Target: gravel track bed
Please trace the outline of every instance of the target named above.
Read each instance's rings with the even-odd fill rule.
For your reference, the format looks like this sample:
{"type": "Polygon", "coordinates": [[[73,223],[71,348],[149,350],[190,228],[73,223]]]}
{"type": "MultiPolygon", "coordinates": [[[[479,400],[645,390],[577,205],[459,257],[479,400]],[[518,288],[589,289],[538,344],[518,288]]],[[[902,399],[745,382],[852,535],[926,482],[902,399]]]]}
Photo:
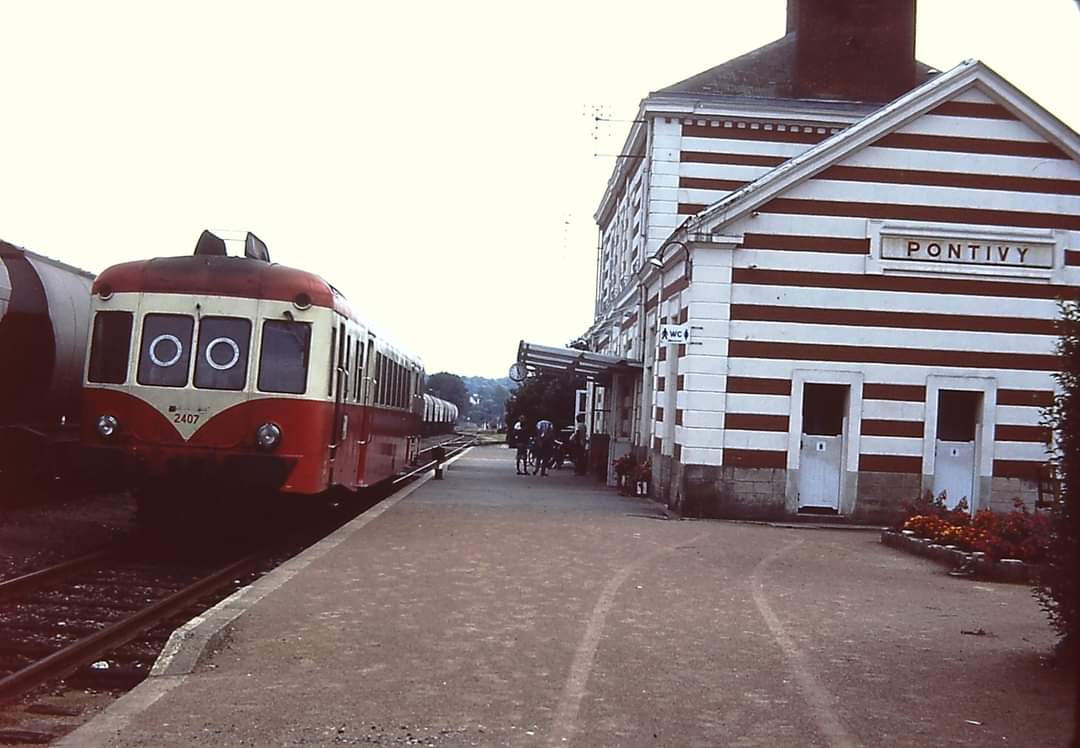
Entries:
{"type": "Polygon", "coordinates": [[[126,493],[114,493],[0,509],[0,579],[6,579],[26,573],[96,550],[116,539],[131,533],[134,527],[134,502],[126,493]]]}

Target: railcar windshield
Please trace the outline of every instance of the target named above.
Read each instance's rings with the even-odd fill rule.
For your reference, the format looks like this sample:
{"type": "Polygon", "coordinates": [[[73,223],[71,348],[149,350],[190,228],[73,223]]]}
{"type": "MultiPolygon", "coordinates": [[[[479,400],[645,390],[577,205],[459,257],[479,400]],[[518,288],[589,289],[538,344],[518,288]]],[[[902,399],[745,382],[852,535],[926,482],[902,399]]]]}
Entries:
{"type": "Polygon", "coordinates": [[[191,316],[171,314],[148,314],[144,319],[138,373],[138,384],[172,387],[182,387],[187,383],[190,360],[191,344],[194,322],[191,316]]]}
{"type": "Polygon", "coordinates": [[[88,373],[88,381],[98,383],[122,384],[126,381],[133,322],[133,313],[123,311],[101,311],[95,316],[88,373]]]}
{"type": "Polygon", "coordinates": [[[258,390],[265,392],[300,394],[305,393],[309,356],[311,329],[309,323],[277,320],[268,320],[264,323],[262,336],[258,380],[258,390]]]}
{"type": "Polygon", "coordinates": [[[243,318],[208,317],[200,319],[198,342],[198,352],[195,365],[194,384],[196,388],[226,390],[242,390],[246,382],[251,334],[251,321],[243,318]]]}

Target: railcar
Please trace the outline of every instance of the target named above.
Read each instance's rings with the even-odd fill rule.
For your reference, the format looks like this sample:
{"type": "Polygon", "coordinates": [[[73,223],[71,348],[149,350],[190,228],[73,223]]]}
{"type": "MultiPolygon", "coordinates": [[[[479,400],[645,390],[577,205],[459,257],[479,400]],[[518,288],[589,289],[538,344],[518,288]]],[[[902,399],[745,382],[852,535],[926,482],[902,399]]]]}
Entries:
{"type": "Polygon", "coordinates": [[[430,435],[443,434],[452,432],[457,421],[459,410],[455,404],[445,400],[429,394],[423,394],[423,406],[422,429],[424,435],[430,435]]]}
{"type": "Polygon", "coordinates": [[[0,359],[0,481],[0,503],[46,490],[77,463],[79,399],[90,314],[90,292],[93,274],[0,240],[0,359]]]}
{"type": "Polygon", "coordinates": [[[375,484],[400,472],[418,454],[424,369],[419,359],[404,352],[355,315],[343,295],[315,274],[271,263],[264,243],[248,233],[244,256],[228,256],[223,239],[204,231],[192,256],[158,258],[116,265],[99,274],[92,287],[93,319],[84,381],[82,434],[85,443],[108,464],[129,474],[140,503],[153,502],[179,488],[194,496],[192,489],[251,489],[314,495],[334,488],[355,489],[375,484]]]}

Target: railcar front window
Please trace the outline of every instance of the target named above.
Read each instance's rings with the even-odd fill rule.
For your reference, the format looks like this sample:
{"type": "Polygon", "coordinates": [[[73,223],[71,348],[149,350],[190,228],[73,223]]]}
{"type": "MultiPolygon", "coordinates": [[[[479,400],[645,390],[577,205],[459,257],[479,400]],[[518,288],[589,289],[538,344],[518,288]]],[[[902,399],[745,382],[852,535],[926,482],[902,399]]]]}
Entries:
{"type": "Polygon", "coordinates": [[[144,318],[138,373],[138,384],[172,387],[182,387],[187,384],[191,352],[191,345],[194,322],[191,316],[168,314],[149,314],[144,318]]]}
{"type": "Polygon", "coordinates": [[[225,390],[242,390],[246,382],[250,340],[251,323],[248,319],[217,317],[201,318],[194,381],[195,386],[199,388],[225,390]]]}
{"type": "Polygon", "coordinates": [[[263,326],[258,383],[258,390],[266,392],[300,394],[305,393],[309,356],[311,329],[309,324],[276,320],[267,320],[263,326]]]}
{"type": "Polygon", "coordinates": [[[98,383],[123,384],[126,380],[134,315],[130,312],[118,311],[101,311],[95,316],[88,374],[88,381],[98,383]]]}

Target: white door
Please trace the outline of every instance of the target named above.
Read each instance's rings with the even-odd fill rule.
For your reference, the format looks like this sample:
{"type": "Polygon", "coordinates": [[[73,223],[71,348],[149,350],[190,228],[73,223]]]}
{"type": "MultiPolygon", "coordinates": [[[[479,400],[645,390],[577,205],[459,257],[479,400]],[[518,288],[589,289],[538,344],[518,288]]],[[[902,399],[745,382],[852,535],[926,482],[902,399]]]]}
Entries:
{"type": "Polygon", "coordinates": [[[944,491],[946,495],[946,506],[950,509],[955,509],[962,499],[966,499],[969,510],[973,508],[975,461],[975,441],[951,441],[936,439],[933,490],[934,497],[938,496],[944,491]]]}
{"type": "Polygon", "coordinates": [[[843,444],[843,435],[829,436],[810,435],[803,433],[801,437],[799,476],[798,508],[818,508],[839,510],[839,505],[843,444]]]}

